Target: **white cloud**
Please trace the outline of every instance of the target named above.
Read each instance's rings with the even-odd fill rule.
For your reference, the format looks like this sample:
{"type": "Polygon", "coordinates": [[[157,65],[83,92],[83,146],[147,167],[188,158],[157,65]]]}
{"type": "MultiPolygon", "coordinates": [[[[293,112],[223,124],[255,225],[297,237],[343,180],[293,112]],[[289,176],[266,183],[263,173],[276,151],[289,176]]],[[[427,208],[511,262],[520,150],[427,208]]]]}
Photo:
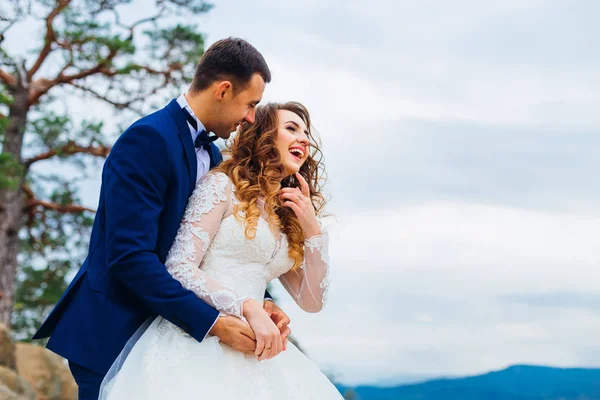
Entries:
{"type": "Polygon", "coordinates": [[[342,379],[355,383],[411,374],[440,375],[466,374],[501,368],[514,362],[569,366],[581,364],[586,348],[594,347],[600,330],[600,314],[586,307],[557,307],[555,303],[545,307],[506,300],[505,296],[522,293],[548,293],[563,292],[596,294],[600,289],[600,273],[597,268],[600,251],[594,244],[600,233],[600,215],[586,215],[527,211],[502,207],[455,203],[432,203],[345,217],[346,226],[332,252],[334,271],[329,305],[321,315],[303,315],[279,289],[280,301],[292,316],[294,330],[312,357],[322,365],[332,367],[342,379]]]}

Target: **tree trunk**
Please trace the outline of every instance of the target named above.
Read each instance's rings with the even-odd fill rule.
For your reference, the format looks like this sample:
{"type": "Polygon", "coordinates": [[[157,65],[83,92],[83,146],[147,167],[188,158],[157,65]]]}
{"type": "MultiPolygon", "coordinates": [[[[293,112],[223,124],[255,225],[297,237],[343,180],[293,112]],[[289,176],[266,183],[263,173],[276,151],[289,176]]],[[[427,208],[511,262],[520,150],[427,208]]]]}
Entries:
{"type": "MultiPolygon", "coordinates": [[[[0,188],[0,323],[10,327],[16,292],[17,257],[19,250],[19,239],[18,234],[22,224],[23,208],[23,195],[22,186],[24,179],[24,171],[18,169],[14,178],[15,184],[5,188],[0,188]]],[[[5,132],[2,154],[7,154],[13,156],[15,160],[20,161],[28,108],[28,91],[24,84],[19,84],[14,89],[13,96],[14,102],[10,105],[9,124],[5,132]]]]}

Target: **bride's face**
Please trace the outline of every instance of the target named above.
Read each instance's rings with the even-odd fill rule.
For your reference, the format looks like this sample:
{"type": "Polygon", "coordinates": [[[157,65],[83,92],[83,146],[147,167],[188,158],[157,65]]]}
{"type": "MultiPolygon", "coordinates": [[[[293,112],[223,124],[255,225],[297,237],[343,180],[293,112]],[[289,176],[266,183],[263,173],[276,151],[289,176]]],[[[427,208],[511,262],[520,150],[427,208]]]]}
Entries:
{"type": "Polygon", "coordinates": [[[285,169],[285,176],[293,175],[298,172],[303,164],[309,156],[309,148],[310,142],[308,136],[308,130],[302,118],[293,112],[286,110],[278,110],[278,131],[275,143],[281,155],[281,161],[285,169]]]}

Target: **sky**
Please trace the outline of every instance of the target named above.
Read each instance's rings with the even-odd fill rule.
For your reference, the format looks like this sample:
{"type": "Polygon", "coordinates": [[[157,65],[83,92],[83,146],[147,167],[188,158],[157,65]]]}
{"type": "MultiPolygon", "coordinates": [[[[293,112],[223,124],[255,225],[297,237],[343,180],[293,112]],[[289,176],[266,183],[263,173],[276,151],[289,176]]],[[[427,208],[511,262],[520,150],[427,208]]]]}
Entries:
{"type": "MultiPolygon", "coordinates": [[[[306,352],[321,367],[346,384],[391,383],[436,376],[457,376],[481,373],[519,363],[551,365],[600,367],[600,245],[600,180],[594,177],[600,166],[596,153],[600,146],[600,30],[596,23],[600,3],[594,1],[514,0],[493,3],[470,0],[447,1],[257,0],[253,2],[222,0],[207,15],[193,20],[207,36],[207,45],[230,35],[247,39],[264,54],[274,77],[265,92],[264,101],[298,100],[306,105],[321,137],[329,179],[330,211],[338,215],[344,225],[332,244],[332,280],[327,307],[319,314],[304,314],[279,285],[275,290],[279,304],[292,318],[292,330],[306,352]]],[[[82,183],[84,204],[96,207],[100,183],[98,176],[82,183]]],[[[132,3],[130,12],[142,12],[144,0],[132,3]]]]}

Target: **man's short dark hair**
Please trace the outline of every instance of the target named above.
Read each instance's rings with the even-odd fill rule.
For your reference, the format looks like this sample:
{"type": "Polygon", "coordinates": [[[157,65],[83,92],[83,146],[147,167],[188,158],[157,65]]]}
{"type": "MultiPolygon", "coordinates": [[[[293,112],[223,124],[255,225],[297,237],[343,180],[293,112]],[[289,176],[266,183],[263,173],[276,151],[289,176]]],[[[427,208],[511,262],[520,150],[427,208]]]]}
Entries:
{"type": "Polygon", "coordinates": [[[269,83],[271,79],[271,73],[265,60],[258,50],[245,40],[238,38],[230,37],[216,42],[208,48],[201,58],[197,66],[191,87],[191,91],[198,92],[207,88],[214,82],[218,80],[230,80],[234,85],[234,91],[243,90],[249,83],[253,75],[257,72],[262,77],[265,83],[269,83]]]}

